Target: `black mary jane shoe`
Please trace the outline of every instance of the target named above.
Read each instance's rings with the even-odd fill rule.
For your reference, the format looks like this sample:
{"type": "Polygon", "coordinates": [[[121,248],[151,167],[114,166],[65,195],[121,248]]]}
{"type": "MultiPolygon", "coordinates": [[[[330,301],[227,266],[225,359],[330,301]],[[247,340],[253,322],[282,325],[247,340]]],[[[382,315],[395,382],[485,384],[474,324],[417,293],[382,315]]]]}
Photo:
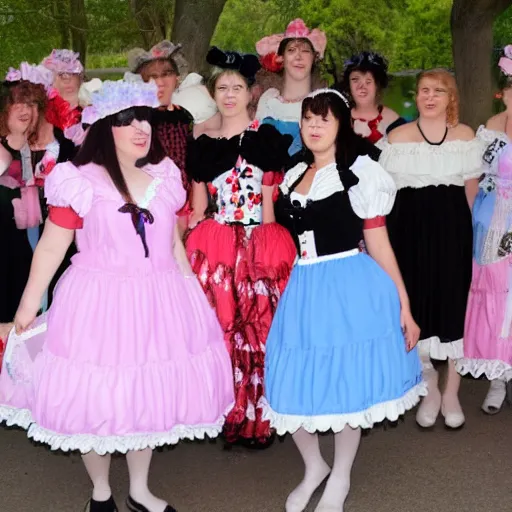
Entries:
{"type": "Polygon", "coordinates": [[[118,509],[114,500],[112,496],[108,500],[104,501],[97,501],[92,499],[86,504],[85,512],[118,512],[118,509]]]}
{"type": "MultiPolygon", "coordinates": [[[[146,507],[132,499],[129,495],[126,501],[126,505],[129,511],[132,512],[150,512],[146,507]]],[[[168,504],[164,511],[165,512],[176,512],[178,511],[171,506],[169,505],[168,504]]]]}

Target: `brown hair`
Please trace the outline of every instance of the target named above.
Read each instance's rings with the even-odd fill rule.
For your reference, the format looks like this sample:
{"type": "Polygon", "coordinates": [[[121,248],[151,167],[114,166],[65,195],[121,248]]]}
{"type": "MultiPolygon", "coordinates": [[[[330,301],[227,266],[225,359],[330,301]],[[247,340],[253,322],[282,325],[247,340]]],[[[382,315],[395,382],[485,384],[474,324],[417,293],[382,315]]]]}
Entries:
{"type": "Polygon", "coordinates": [[[214,100],[215,98],[215,88],[218,81],[222,76],[227,75],[234,75],[238,76],[242,79],[249,89],[251,85],[250,84],[248,78],[244,77],[239,71],[232,69],[215,68],[207,84],[207,88],[211,95],[214,100]]]}
{"type": "Polygon", "coordinates": [[[29,143],[33,143],[37,137],[38,128],[44,117],[44,113],[47,106],[47,94],[42,84],[34,84],[25,80],[15,82],[4,82],[0,85],[1,89],[0,98],[0,136],[5,137],[9,135],[8,122],[8,118],[13,105],[18,104],[35,105],[37,108],[38,118],[35,124],[31,127],[31,131],[27,134],[29,143]]]}
{"type": "Polygon", "coordinates": [[[423,79],[439,80],[448,90],[448,105],[446,111],[447,124],[452,127],[456,126],[459,122],[459,95],[456,82],[454,75],[447,70],[442,68],[437,68],[421,72],[417,77],[416,94],[418,94],[420,84],[423,79]]]}
{"type": "MultiPolygon", "coordinates": [[[[294,43],[305,45],[309,46],[314,56],[311,72],[311,78],[312,90],[325,87],[327,86],[326,81],[321,77],[320,63],[321,61],[318,53],[313,46],[312,42],[306,38],[288,38],[282,40],[278,48],[277,54],[282,57],[284,54],[288,45],[294,43]]],[[[284,67],[278,74],[284,81],[284,67]]],[[[278,90],[282,90],[280,86],[278,90]]]]}

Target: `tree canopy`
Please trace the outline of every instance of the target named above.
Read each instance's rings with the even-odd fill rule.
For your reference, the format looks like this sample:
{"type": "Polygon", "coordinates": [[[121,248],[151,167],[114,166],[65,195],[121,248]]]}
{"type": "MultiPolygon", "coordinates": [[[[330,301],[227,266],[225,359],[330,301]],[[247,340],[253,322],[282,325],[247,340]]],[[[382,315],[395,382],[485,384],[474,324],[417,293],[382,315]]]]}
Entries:
{"type": "MultiPolygon", "coordinates": [[[[391,71],[453,65],[451,45],[450,22],[451,0],[381,0],[377,2],[373,0],[227,0],[216,27],[212,42],[224,48],[253,52],[255,42],[263,36],[282,31],[292,18],[302,17],[310,27],[321,27],[328,35],[327,69],[340,73],[344,61],[350,54],[366,49],[378,50],[388,58],[391,71]]],[[[2,35],[2,50],[0,54],[0,73],[23,60],[37,62],[55,47],[71,47],[82,35],[86,36],[87,67],[126,66],[126,51],[135,46],[148,47],[164,37],[171,37],[176,0],[0,0],[0,28],[2,35]],[[85,14],[81,17],[77,9],[82,4],[85,14]]],[[[512,12],[509,8],[496,20],[494,30],[496,47],[512,42],[512,12]]],[[[202,2],[207,18],[209,2],[202,2]]]]}

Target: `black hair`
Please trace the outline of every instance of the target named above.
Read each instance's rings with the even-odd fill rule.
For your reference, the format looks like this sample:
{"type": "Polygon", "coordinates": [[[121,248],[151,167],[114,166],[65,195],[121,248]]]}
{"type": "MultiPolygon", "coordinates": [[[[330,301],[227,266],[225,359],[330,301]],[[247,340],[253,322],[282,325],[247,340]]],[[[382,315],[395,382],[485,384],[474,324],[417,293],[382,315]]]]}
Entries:
{"type": "Polygon", "coordinates": [[[345,62],[345,67],[342,80],[341,89],[346,93],[350,94],[350,77],[351,73],[358,71],[362,73],[371,73],[375,81],[379,93],[389,85],[388,64],[386,59],[377,53],[365,51],[357,55],[353,55],[350,59],[345,62]]]}
{"type": "Polygon", "coordinates": [[[499,87],[501,91],[512,88],[512,76],[505,75],[504,73],[501,73],[498,82],[499,87]]]}
{"type": "MultiPolygon", "coordinates": [[[[323,92],[311,97],[306,97],[303,101],[301,118],[303,119],[309,113],[326,117],[330,111],[339,122],[338,131],[335,142],[336,146],[336,162],[345,168],[348,168],[354,163],[358,156],[364,155],[368,155],[373,159],[377,159],[380,152],[373,144],[354,132],[352,124],[351,111],[344,101],[335,92],[323,92]]],[[[312,152],[304,145],[301,160],[311,165],[314,161],[314,157],[312,152]]]]}
{"type": "MultiPolygon", "coordinates": [[[[77,155],[73,160],[74,166],[82,166],[90,163],[94,163],[105,168],[116,188],[125,200],[130,203],[134,202],[122,173],[115,149],[115,144],[112,129],[116,122],[115,114],[99,120],[90,126],[85,139],[77,155]]],[[[137,167],[142,167],[148,164],[159,164],[166,156],[155,129],[153,127],[151,135],[151,142],[149,151],[147,156],[135,162],[137,167]]],[[[132,107],[137,110],[141,110],[148,107],[132,107]]]]}

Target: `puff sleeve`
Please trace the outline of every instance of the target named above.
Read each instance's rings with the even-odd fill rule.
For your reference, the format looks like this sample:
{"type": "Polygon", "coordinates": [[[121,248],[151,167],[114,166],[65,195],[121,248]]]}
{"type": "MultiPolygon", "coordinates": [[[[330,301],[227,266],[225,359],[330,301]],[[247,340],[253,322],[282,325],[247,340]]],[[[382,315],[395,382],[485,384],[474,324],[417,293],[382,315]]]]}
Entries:
{"type": "Polygon", "coordinates": [[[353,210],[359,217],[366,220],[364,228],[369,229],[385,225],[384,216],[389,214],[393,206],[396,195],[396,187],[393,178],[376,162],[367,156],[359,156],[350,169],[359,180],[358,184],[350,188],[348,193],[353,210]]]}
{"type": "Polygon", "coordinates": [[[69,162],[56,165],[52,172],[48,175],[45,181],[45,196],[48,204],[50,220],[55,224],[66,229],[81,229],[83,226],[83,220],[90,210],[93,200],[93,189],[89,180],[81,173],[79,169],[69,162]]]}

